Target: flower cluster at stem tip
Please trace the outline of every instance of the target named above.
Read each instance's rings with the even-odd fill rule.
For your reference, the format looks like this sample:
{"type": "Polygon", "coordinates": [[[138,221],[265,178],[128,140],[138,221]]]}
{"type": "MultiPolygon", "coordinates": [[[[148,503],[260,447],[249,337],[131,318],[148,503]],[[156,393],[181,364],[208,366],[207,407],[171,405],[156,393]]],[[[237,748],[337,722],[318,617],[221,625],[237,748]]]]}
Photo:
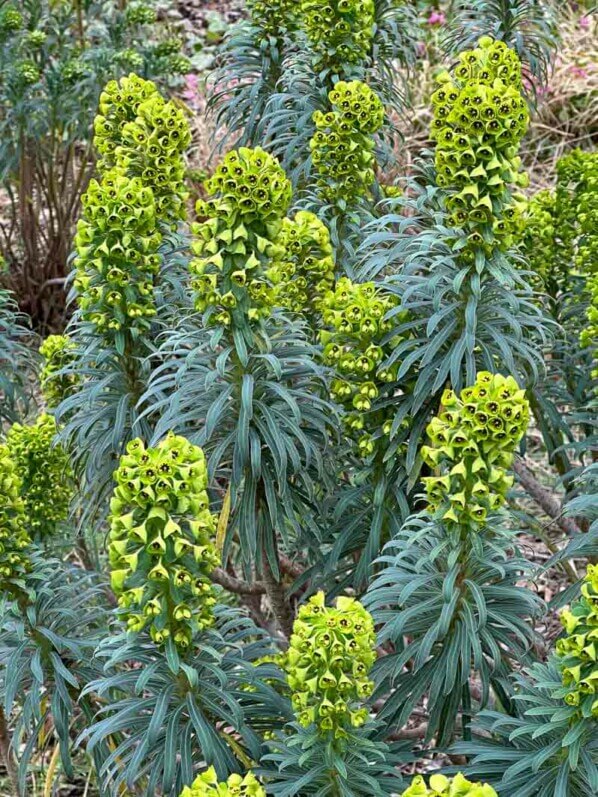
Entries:
{"type": "Polygon", "coordinates": [[[159,270],[160,258],[158,251],[162,238],[157,228],[157,212],[152,190],[138,177],[128,177],[114,169],[104,174],[100,182],[93,178],[82,200],[83,212],[78,222],[75,243],[77,252],[75,285],[82,317],[102,333],[115,334],[123,330],[134,338],[149,328],[152,319],[156,312],[154,297],[154,280],[159,270]]]}
{"type": "Polygon", "coordinates": [[[300,0],[298,10],[298,19],[316,55],[319,69],[330,69],[336,73],[346,64],[359,66],[370,54],[374,32],[375,14],[374,0],[300,0]]]}
{"type": "Polygon", "coordinates": [[[66,335],[50,335],[43,342],[39,348],[39,352],[43,359],[43,363],[40,373],[40,386],[46,405],[50,408],[55,408],[65,398],[72,393],[74,388],[79,384],[80,379],[78,375],[72,373],[64,374],[59,372],[73,362],[75,346],[74,342],[66,335]]]}
{"type": "Polygon", "coordinates": [[[271,263],[267,271],[267,275],[277,290],[278,304],[290,310],[314,315],[321,312],[323,301],[328,292],[334,286],[335,265],[329,231],[325,224],[311,211],[298,211],[293,218],[284,218],[276,238],[271,263]]]}
{"type": "Polygon", "coordinates": [[[543,190],[536,193],[528,202],[525,214],[525,224],[522,237],[522,246],[526,256],[528,266],[539,279],[541,285],[545,284],[553,275],[555,224],[556,203],[554,194],[547,190],[543,190]]]}
{"type": "Polygon", "coordinates": [[[479,372],[474,386],[463,389],[458,397],[452,390],[446,390],[442,397],[442,411],[426,428],[431,444],[422,447],[421,454],[426,464],[441,474],[423,478],[430,508],[445,525],[475,528],[483,526],[489,513],[498,509],[503,503],[513,480],[506,472],[512,464],[515,449],[525,432],[529,421],[529,407],[524,390],[520,390],[514,378],[486,372],[479,372]]]}
{"type": "Polygon", "coordinates": [[[566,636],[557,641],[556,650],[562,674],[563,684],[566,691],[564,699],[567,704],[578,709],[579,716],[598,718],[598,565],[589,565],[587,573],[581,588],[581,596],[572,606],[561,613],[561,621],[566,631],[566,636]]]}
{"type": "Polygon", "coordinates": [[[130,442],[115,474],[116,486],[110,507],[110,533],[109,558],[111,569],[111,582],[129,630],[137,633],[148,626],[153,641],[162,646],[170,638],[181,651],[188,648],[195,632],[213,624],[214,597],[210,574],[219,562],[212,540],[215,530],[215,520],[210,512],[207,491],[207,470],[203,451],[183,438],[170,434],[155,447],[149,449],[139,438],[130,442]]]}
{"type": "Polygon", "coordinates": [[[409,787],[402,793],[401,797],[497,797],[497,793],[489,784],[475,783],[469,781],[460,773],[450,778],[438,773],[430,776],[428,786],[421,775],[416,776],[409,787]]]}
{"type": "Polygon", "coordinates": [[[459,229],[467,244],[462,256],[473,263],[477,251],[487,256],[496,248],[507,249],[520,229],[525,202],[523,196],[511,194],[510,186],[527,186],[527,176],[520,171],[519,144],[527,129],[529,114],[521,89],[521,65],[516,54],[503,43],[485,36],[480,39],[477,48],[460,53],[458,65],[450,72],[444,71],[436,78],[440,85],[432,96],[434,117],[430,136],[436,141],[435,160],[437,184],[449,192],[446,202],[449,226],[459,229]]]}
{"type": "Polygon", "coordinates": [[[332,204],[342,203],[346,205],[368,195],[375,180],[374,134],[382,127],[384,120],[384,108],[380,99],[366,84],[356,80],[349,82],[339,81],[328,96],[332,108],[327,113],[317,110],[313,115],[316,131],[310,141],[312,161],[318,176],[316,183],[318,193],[323,200],[332,204]]]}
{"type": "Polygon", "coordinates": [[[398,300],[392,295],[385,293],[372,282],[357,284],[344,276],[338,280],[333,290],[328,291],[322,303],[324,329],[320,333],[320,341],[323,345],[323,362],[335,370],[335,376],[331,382],[331,395],[346,411],[344,422],[348,431],[355,436],[360,454],[365,457],[373,453],[376,445],[374,438],[367,428],[381,429],[383,437],[390,435],[393,420],[380,417],[380,413],[371,414],[372,404],[379,396],[383,387],[396,379],[398,365],[386,366],[385,361],[401,340],[396,336],[387,341],[389,333],[397,319],[389,320],[385,316],[398,305],[398,300]]]}
{"type": "Polygon", "coordinates": [[[99,112],[94,121],[94,142],[100,156],[99,170],[106,171],[114,168],[127,177],[139,177],[145,186],[151,188],[154,196],[158,221],[175,230],[178,221],[185,218],[185,202],[188,196],[184,183],[185,171],[184,153],[191,141],[190,127],[184,112],[173,103],[162,97],[154,83],[133,75],[109,82],[100,96],[99,112]]]}
{"type": "Polygon", "coordinates": [[[291,184],[277,159],[260,148],[242,148],[227,153],[205,186],[210,199],[197,201],[196,209],[201,221],[193,226],[194,238],[192,249],[195,256],[190,263],[196,310],[209,313],[206,320],[211,324],[229,325],[234,318],[238,324],[245,320],[254,321],[268,317],[277,299],[272,271],[267,273],[284,217],[290,205],[292,193],[291,184]]]}
{"type": "Polygon", "coordinates": [[[266,797],[266,792],[253,773],[249,772],[243,776],[234,773],[225,781],[219,782],[214,766],[196,777],[191,786],[185,786],[179,797],[266,797]]]}
{"type": "Polygon", "coordinates": [[[26,525],[26,519],[25,505],[21,495],[22,484],[16,464],[12,458],[6,445],[0,445],[0,591],[4,594],[12,595],[14,591],[14,582],[27,573],[30,568],[30,561],[26,551],[31,542],[26,525]]]}
{"type": "Polygon", "coordinates": [[[252,23],[266,35],[275,39],[281,39],[287,31],[293,30],[296,20],[295,14],[296,6],[296,0],[248,0],[248,8],[252,23]]]}
{"type": "Polygon", "coordinates": [[[40,539],[54,534],[59,524],[67,519],[74,491],[73,474],[68,455],[63,446],[55,442],[57,428],[55,418],[48,414],[41,414],[32,425],[13,424],[6,435],[6,446],[10,456],[14,462],[21,481],[21,493],[24,503],[28,526],[33,539],[40,539]]]}
{"type": "Polygon", "coordinates": [[[345,736],[348,728],[364,725],[368,715],[367,708],[356,707],[373,692],[373,682],[367,677],[375,660],[375,638],[373,618],[358,601],[347,597],[338,597],[335,607],[326,607],[324,592],[319,592],[300,608],[293,630],[284,665],[292,695],[292,705],[300,724],[306,728],[315,723],[319,732],[325,734],[331,733],[338,738],[345,736]]]}
{"type": "Polygon", "coordinates": [[[582,346],[593,348],[594,360],[593,376],[598,379],[598,152],[578,153],[575,158],[577,189],[575,199],[575,213],[578,237],[574,261],[580,274],[586,278],[585,290],[589,301],[587,312],[587,324],[581,332],[580,339],[582,346]]]}

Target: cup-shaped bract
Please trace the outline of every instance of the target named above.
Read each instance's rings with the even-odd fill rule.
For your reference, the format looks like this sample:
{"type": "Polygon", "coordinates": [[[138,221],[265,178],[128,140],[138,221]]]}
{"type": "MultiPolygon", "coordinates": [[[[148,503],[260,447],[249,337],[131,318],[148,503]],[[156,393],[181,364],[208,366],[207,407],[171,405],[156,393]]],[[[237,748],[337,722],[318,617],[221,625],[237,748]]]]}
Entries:
{"type": "Polygon", "coordinates": [[[6,445],[0,445],[0,591],[5,595],[13,597],[15,593],[15,582],[24,576],[30,568],[30,560],[26,550],[31,543],[27,528],[27,519],[24,502],[21,496],[22,481],[19,475],[17,466],[12,458],[6,445]]]}
{"type": "Polygon", "coordinates": [[[397,320],[387,318],[388,313],[397,308],[398,300],[394,295],[384,292],[372,282],[358,284],[343,276],[338,280],[333,289],[327,292],[322,302],[323,327],[320,333],[324,363],[336,372],[331,382],[331,395],[345,410],[344,423],[349,434],[354,437],[361,456],[366,457],[374,452],[376,445],[374,434],[380,432],[383,438],[389,435],[394,414],[390,411],[387,418],[382,416],[386,413],[372,412],[372,406],[388,384],[395,380],[398,368],[397,362],[390,367],[385,363],[400,341],[397,335],[389,339],[389,334],[397,320]]]}
{"type": "Polygon", "coordinates": [[[319,592],[300,608],[293,630],[284,665],[292,695],[292,704],[299,723],[306,728],[315,723],[319,733],[343,737],[347,729],[363,725],[367,719],[368,713],[362,702],[372,694],[373,683],[369,678],[369,672],[375,660],[375,636],[373,618],[356,599],[339,596],[334,607],[326,607],[324,592],[319,592]]]}
{"type": "Polygon", "coordinates": [[[318,70],[329,69],[336,74],[341,74],[347,66],[360,65],[368,58],[371,50],[375,25],[375,9],[374,0],[300,0],[298,11],[298,23],[304,31],[316,56],[318,70]]]}
{"type": "Polygon", "coordinates": [[[311,211],[298,211],[293,218],[284,218],[276,239],[274,253],[267,274],[277,291],[277,304],[292,311],[314,316],[321,312],[324,298],[334,285],[335,265],[329,231],[325,224],[311,211]]]}
{"type": "Polygon", "coordinates": [[[186,217],[185,204],[188,194],[184,184],[185,170],[184,154],[191,141],[190,127],[184,111],[173,102],[165,99],[159,92],[154,84],[133,74],[118,81],[109,81],[100,98],[99,113],[94,122],[94,141],[97,149],[102,157],[99,166],[101,172],[116,168],[127,177],[139,177],[144,185],[150,187],[154,196],[158,222],[169,228],[176,229],[178,221],[186,217]]]}
{"type": "Polygon", "coordinates": [[[192,227],[195,237],[192,246],[195,256],[190,265],[196,310],[208,313],[208,323],[227,325],[247,321],[258,321],[269,316],[277,298],[276,275],[267,271],[275,251],[275,242],[291,201],[292,191],[291,184],[277,159],[260,148],[241,148],[227,154],[205,185],[211,199],[198,201],[196,208],[200,221],[192,227]]]}
{"type": "Polygon", "coordinates": [[[529,420],[529,406],[523,391],[512,376],[479,372],[474,385],[463,389],[458,397],[452,390],[446,390],[442,397],[442,412],[430,422],[427,428],[430,445],[422,446],[421,453],[424,461],[437,474],[423,479],[431,511],[448,527],[477,528],[485,525],[489,513],[500,508],[513,481],[507,470],[511,467],[515,450],[526,430],[529,420]]]}
{"type": "Polygon", "coordinates": [[[282,39],[285,33],[295,27],[297,6],[296,0],[248,0],[248,8],[251,22],[268,36],[278,40],[282,39]]]}
{"type": "Polygon", "coordinates": [[[195,633],[212,624],[215,601],[210,575],[219,562],[214,544],[215,520],[210,511],[207,491],[207,471],[203,450],[181,437],[170,434],[155,447],[146,447],[139,438],[130,442],[115,474],[116,487],[111,501],[109,558],[111,569],[111,581],[129,631],[137,633],[146,627],[155,643],[162,646],[170,638],[181,651],[188,649],[195,633]]]}
{"type": "Polygon", "coordinates": [[[75,241],[77,256],[75,260],[77,300],[84,320],[89,322],[101,333],[111,337],[120,332],[135,338],[147,331],[156,312],[154,297],[154,281],[160,266],[159,248],[162,238],[159,231],[155,200],[151,189],[144,185],[139,177],[129,178],[115,169],[104,174],[100,182],[92,178],[83,199],[83,211],[78,223],[75,241]]]}
{"type": "Polygon", "coordinates": [[[384,108],[378,95],[364,83],[356,80],[348,82],[339,81],[328,96],[332,109],[326,113],[317,110],[313,115],[316,131],[310,141],[310,147],[313,165],[318,176],[316,183],[317,191],[322,200],[334,204],[341,202],[349,204],[369,195],[375,180],[374,134],[382,127],[384,120],[384,108]]]}
{"type": "Polygon", "coordinates": [[[229,776],[226,781],[219,781],[214,767],[211,767],[198,776],[190,786],[185,787],[179,797],[266,797],[266,791],[251,771],[243,776],[235,773],[229,776]]]}
{"type": "Polygon", "coordinates": [[[445,71],[438,76],[439,87],[432,96],[433,112],[431,135],[436,143],[435,153],[436,183],[447,191],[448,226],[459,229],[468,242],[462,256],[474,262],[476,251],[489,255],[495,248],[506,249],[513,243],[515,233],[520,233],[524,198],[511,192],[512,186],[527,186],[527,176],[520,171],[519,144],[527,129],[529,114],[522,92],[521,65],[515,52],[504,43],[485,36],[480,39],[477,48],[461,53],[458,63],[450,73],[445,71]]]}
{"type": "Polygon", "coordinates": [[[66,335],[50,335],[44,340],[39,349],[40,354],[44,360],[40,373],[40,386],[46,405],[50,408],[54,408],[65,398],[73,392],[79,382],[78,376],[72,373],[64,374],[59,372],[73,362],[75,343],[66,335]]]}
{"type": "Polygon", "coordinates": [[[572,606],[561,613],[561,621],[566,631],[566,636],[557,641],[556,652],[562,674],[563,684],[567,691],[564,697],[566,704],[577,708],[579,717],[591,717],[598,718],[598,565],[589,565],[587,574],[582,583],[581,596],[572,606]]]}
{"type": "Polygon", "coordinates": [[[439,773],[430,775],[428,786],[421,775],[416,776],[409,787],[402,793],[401,797],[498,797],[496,791],[488,784],[470,782],[460,773],[451,778],[439,773]]]}
{"type": "Polygon", "coordinates": [[[41,414],[32,425],[13,424],[6,435],[6,447],[15,465],[21,482],[20,493],[24,503],[29,533],[33,539],[40,540],[55,534],[59,525],[68,518],[71,500],[74,493],[73,475],[69,456],[63,446],[55,441],[57,430],[55,418],[48,414],[41,414]]]}

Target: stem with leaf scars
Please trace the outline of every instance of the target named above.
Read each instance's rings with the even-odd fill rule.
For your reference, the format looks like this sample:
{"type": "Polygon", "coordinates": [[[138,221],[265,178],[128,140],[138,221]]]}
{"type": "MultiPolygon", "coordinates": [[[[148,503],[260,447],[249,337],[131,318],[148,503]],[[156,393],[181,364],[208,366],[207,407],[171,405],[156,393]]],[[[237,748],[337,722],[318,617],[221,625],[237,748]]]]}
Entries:
{"type": "Polygon", "coordinates": [[[13,797],[20,797],[20,791],[17,773],[14,759],[12,753],[10,741],[10,734],[7,723],[5,714],[1,705],[0,708],[0,750],[11,785],[12,793],[13,797]]]}
{"type": "Polygon", "coordinates": [[[554,520],[561,530],[571,537],[583,533],[573,518],[568,517],[563,514],[563,507],[557,496],[538,482],[525,462],[520,458],[515,458],[513,468],[522,486],[534,501],[548,516],[554,520]]]}

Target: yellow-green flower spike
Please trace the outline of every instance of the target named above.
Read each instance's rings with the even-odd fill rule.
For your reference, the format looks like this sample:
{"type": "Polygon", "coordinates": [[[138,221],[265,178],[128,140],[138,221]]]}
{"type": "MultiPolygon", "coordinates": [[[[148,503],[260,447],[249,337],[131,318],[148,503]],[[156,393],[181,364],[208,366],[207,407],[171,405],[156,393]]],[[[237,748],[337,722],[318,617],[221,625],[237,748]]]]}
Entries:
{"type": "Polygon", "coordinates": [[[504,502],[513,480],[507,471],[512,464],[515,449],[525,432],[529,421],[529,406],[524,393],[513,378],[486,372],[479,372],[475,385],[462,390],[460,396],[447,389],[442,396],[442,411],[426,428],[431,444],[421,448],[422,459],[438,474],[423,479],[431,511],[448,527],[475,528],[485,525],[489,513],[498,509],[504,502]]]}
{"type": "Polygon", "coordinates": [[[469,781],[460,773],[451,778],[438,773],[430,776],[428,786],[421,775],[416,776],[409,787],[402,793],[401,797],[498,797],[497,793],[489,784],[475,783],[469,781]]]}
{"type": "Polygon", "coordinates": [[[574,262],[579,273],[586,278],[585,292],[588,300],[587,323],[581,332],[580,339],[582,346],[592,348],[595,368],[592,375],[598,379],[598,152],[584,153],[578,152],[570,156],[572,163],[570,168],[576,172],[572,179],[576,186],[574,201],[574,209],[577,238],[574,262]]]}
{"type": "Polygon", "coordinates": [[[293,630],[285,663],[288,683],[292,693],[292,704],[299,723],[306,728],[315,723],[319,732],[325,735],[330,733],[337,737],[345,735],[347,728],[363,726],[369,714],[362,704],[372,693],[373,683],[368,676],[375,659],[375,641],[374,624],[371,616],[358,601],[347,597],[338,597],[335,607],[326,607],[324,592],[319,592],[300,608],[293,630]]]}
{"type": "Polygon", "coordinates": [[[115,170],[105,173],[100,182],[92,178],[82,201],[84,211],[78,222],[75,244],[77,252],[75,286],[83,318],[89,322],[101,333],[112,336],[121,331],[135,338],[147,330],[156,311],[154,299],[154,280],[159,270],[160,258],[158,251],[162,238],[158,230],[157,211],[152,191],[137,177],[129,178],[115,170]]]}
{"type": "Polygon", "coordinates": [[[196,778],[191,786],[185,787],[179,797],[266,797],[265,790],[253,773],[249,772],[245,775],[233,774],[225,781],[219,782],[214,767],[210,767],[196,778]]]}
{"type": "Polygon", "coordinates": [[[348,278],[340,278],[334,288],[326,293],[321,304],[324,327],[320,333],[324,363],[334,369],[335,375],[331,383],[331,396],[347,411],[344,420],[347,431],[355,440],[360,456],[367,457],[374,453],[376,441],[372,435],[374,430],[381,429],[383,438],[387,437],[390,431],[392,413],[372,412],[372,405],[386,385],[395,379],[399,364],[388,367],[385,362],[401,340],[397,337],[385,340],[397,319],[389,320],[385,317],[399,302],[393,295],[384,292],[373,283],[354,283],[348,278]]]}
{"type": "Polygon", "coordinates": [[[527,176],[520,172],[519,144],[527,129],[529,114],[521,89],[521,65],[516,54],[503,43],[486,36],[480,39],[477,48],[463,52],[451,73],[443,72],[437,79],[440,85],[432,96],[434,117],[430,136],[436,141],[435,160],[437,184],[448,191],[446,206],[449,213],[448,225],[460,230],[467,239],[467,247],[461,256],[474,263],[476,251],[488,254],[497,248],[505,249],[512,245],[514,233],[520,233],[522,209],[526,206],[522,197],[511,193],[511,186],[527,186],[527,176]]]}
{"type": "Polygon", "coordinates": [[[566,636],[557,641],[556,652],[561,668],[563,683],[567,690],[564,699],[567,705],[577,707],[580,717],[591,717],[598,718],[598,565],[589,565],[587,574],[582,584],[581,596],[570,608],[563,611],[561,615],[561,621],[566,631],[566,636]]]}
{"type": "Polygon", "coordinates": [[[156,644],[163,645],[170,638],[181,651],[189,649],[194,633],[212,625],[215,600],[209,575],[219,562],[213,542],[215,519],[210,512],[207,491],[207,470],[203,451],[183,438],[171,434],[153,448],[147,448],[139,438],[130,442],[115,474],[116,487],[111,501],[109,558],[111,570],[111,582],[129,631],[138,633],[146,627],[156,644]]]}
{"type": "Polygon", "coordinates": [[[13,424],[6,435],[6,448],[16,467],[21,483],[20,489],[24,504],[30,534],[35,539],[42,539],[55,533],[59,524],[67,519],[74,490],[73,475],[68,454],[60,444],[54,443],[57,430],[55,418],[47,414],[41,414],[33,425],[13,424]]]}
{"type": "Polygon", "coordinates": [[[100,98],[99,113],[94,122],[94,144],[102,157],[97,167],[102,172],[115,168],[128,177],[139,177],[144,185],[151,188],[153,193],[159,222],[175,230],[178,221],[185,218],[185,202],[188,196],[184,182],[186,168],[183,156],[191,141],[190,127],[184,112],[171,101],[167,101],[158,91],[155,85],[132,74],[118,81],[112,81],[107,84],[100,98]]]}
{"type": "Polygon", "coordinates": [[[298,19],[317,57],[317,69],[330,69],[337,73],[343,64],[361,64],[370,54],[374,32],[375,16],[374,0],[300,0],[298,11],[298,19]]]}
{"type": "Polygon", "coordinates": [[[57,372],[69,365],[73,359],[73,352],[75,345],[67,335],[50,335],[42,343],[39,350],[44,362],[40,373],[40,386],[46,405],[50,408],[55,408],[65,398],[72,393],[80,380],[77,376],[72,374],[66,375],[57,372]]]}
{"type": "Polygon", "coordinates": [[[384,108],[380,99],[367,85],[358,81],[345,82],[340,80],[329,94],[329,100],[332,106],[329,112],[316,111],[313,115],[316,131],[310,142],[312,161],[318,176],[316,186],[322,200],[334,204],[341,200],[348,203],[369,194],[375,179],[374,134],[382,127],[384,120],[384,108]]]}
{"type": "Polygon", "coordinates": [[[211,197],[208,201],[198,200],[197,211],[201,221],[192,227],[196,237],[191,246],[196,257],[190,262],[196,309],[201,312],[209,311],[208,323],[228,326],[234,319],[241,324],[243,320],[256,321],[268,317],[277,300],[276,275],[270,270],[270,262],[276,251],[275,242],[290,204],[292,193],[291,184],[277,159],[260,148],[241,148],[227,154],[205,186],[211,197]]]}
{"type": "Polygon", "coordinates": [[[30,562],[27,549],[31,542],[27,529],[27,519],[24,502],[21,496],[22,483],[15,463],[6,445],[0,445],[0,590],[4,595],[14,596],[15,588],[14,582],[23,577],[30,570],[30,562]]]}
{"type": "Polygon", "coordinates": [[[292,30],[297,22],[295,16],[297,5],[296,0],[248,0],[248,8],[252,23],[267,35],[280,40],[286,31],[292,30]]]}
{"type": "Polygon", "coordinates": [[[276,248],[266,275],[277,289],[277,304],[292,311],[313,315],[321,311],[324,297],[333,287],[335,266],[329,232],[326,226],[314,213],[307,211],[298,211],[293,219],[287,218],[283,219],[281,228],[275,240],[276,248]]]}
{"type": "Polygon", "coordinates": [[[555,263],[556,209],[556,196],[548,190],[542,190],[535,194],[527,204],[524,221],[522,244],[529,267],[538,278],[539,284],[543,285],[554,276],[555,263]]]}

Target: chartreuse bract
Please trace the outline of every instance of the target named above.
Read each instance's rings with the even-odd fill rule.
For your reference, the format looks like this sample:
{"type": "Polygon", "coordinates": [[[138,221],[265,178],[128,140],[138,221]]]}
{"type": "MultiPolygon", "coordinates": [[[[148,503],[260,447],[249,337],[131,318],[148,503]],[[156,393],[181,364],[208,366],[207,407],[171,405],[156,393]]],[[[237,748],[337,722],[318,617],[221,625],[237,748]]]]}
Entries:
{"type": "Polygon", "coordinates": [[[477,783],[471,782],[460,773],[451,778],[441,774],[434,774],[430,776],[428,785],[421,775],[416,776],[409,787],[402,793],[401,797],[497,797],[496,791],[488,784],[477,783]]]}
{"type": "Polygon", "coordinates": [[[225,781],[219,781],[215,768],[211,767],[196,777],[190,786],[185,787],[179,797],[266,797],[266,791],[251,771],[245,775],[233,774],[225,781]]]}
{"type": "Polygon", "coordinates": [[[435,474],[424,479],[428,504],[424,511],[409,518],[378,560],[380,571],[370,585],[363,602],[380,625],[378,644],[392,644],[395,655],[380,658],[375,667],[376,697],[385,699],[380,713],[393,726],[402,727],[416,704],[426,695],[430,705],[427,738],[437,735],[442,744],[454,737],[460,711],[465,734],[473,707],[470,680],[475,674],[480,684],[477,700],[483,706],[494,692],[505,706],[511,702],[508,676],[517,663],[530,661],[535,635],[531,621],[541,613],[542,605],[532,590],[519,584],[530,567],[518,552],[515,537],[499,513],[512,480],[508,472],[515,450],[528,425],[529,409],[524,395],[513,378],[480,371],[474,385],[462,390],[458,397],[451,389],[444,393],[441,413],[428,424],[429,445],[422,449],[423,458],[435,474]]]}
{"type": "Polygon", "coordinates": [[[368,701],[374,686],[369,674],[376,658],[374,620],[357,599],[339,596],[333,606],[326,606],[324,592],[318,592],[302,605],[295,620],[288,650],[280,658],[291,694],[291,701],[296,720],[271,737],[269,744],[271,751],[264,759],[265,768],[261,771],[269,793],[286,797],[296,794],[296,784],[301,782],[301,794],[309,795],[360,794],[388,795],[402,784],[396,767],[410,758],[406,747],[394,744],[386,745],[377,735],[377,724],[371,721],[368,701]]]}
{"type": "Polygon", "coordinates": [[[565,634],[556,642],[556,650],[546,663],[537,662],[515,677],[514,700],[518,710],[510,716],[495,711],[482,711],[474,721],[474,739],[455,745],[454,750],[472,757],[469,769],[475,777],[486,777],[501,795],[514,796],[524,793],[534,797],[548,797],[559,794],[581,797],[595,793],[598,786],[598,683],[597,664],[598,642],[598,585],[596,567],[591,564],[581,584],[581,596],[560,615],[565,634]]]}
{"type": "Polygon", "coordinates": [[[131,441],[115,475],[116,486],[111,503],[109,555],[111,570],[111,582],[129,631],[139,632],[146,628],[156,644],[163,645],[171,641],[183,652],[191,644],[195,633],[213,623],[212,608],[216,602],[209,573],[219,563],[213,544],[215,521],[210,511],[206,489],[207,475],[205,460],[202,450],[180,437],[171,434],[155,447],[149,449],[138,439],[131,441]]]}
{"type": "Polygon", "coordinates": [[[57,429],[55,418],[48,414],[41,414],[32,425],[15,423],[9,430],[6,436],[6,448],[16,467],[21,483],[20,493],[24,502],[29,532],[32,538],[39,542],[55,534],[61,523],[67,520],[71,500],[75,491],[72,470],[68,453],[61,444],[55,441],[57,429]]]}

